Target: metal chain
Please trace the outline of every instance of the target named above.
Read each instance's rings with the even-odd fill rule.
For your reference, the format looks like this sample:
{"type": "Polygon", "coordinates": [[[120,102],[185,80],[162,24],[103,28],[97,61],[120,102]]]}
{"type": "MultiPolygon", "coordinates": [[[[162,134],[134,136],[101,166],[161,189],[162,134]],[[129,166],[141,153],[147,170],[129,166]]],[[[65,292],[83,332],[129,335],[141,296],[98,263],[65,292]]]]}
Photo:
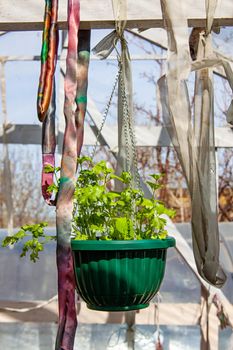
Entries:
{"type": "MultiPolygon", "coordinates": [[[[121,69],[120,80],[121,90],[123,101],[123,115],[124,129],[126,146],[127,164],[126,162],[127,171],[130,171],[130,163],[131,165],[130,158],[130,144],[131,144],[133,163],[136,186],[140,189],[140,178],[138,168],[138,164],[136,146],[136,140],[133,122],[132,117],[129,112],[128,100],[127,100],[125,88],[124,80],[122,76],[122,68],[121,69]]],[[[122,64],[120,60],[118,64],[122,67],[122,64]]]]}
{"type": "Polygon", "coordinates": [[[159,316],[160,310],[160,306],[162,299],[161,294],[158,292],[156,295],[157,299],[157,303],[155,303],[154,316],[154,321],[156,328],[156,332],[157,338],[155,339],[156,343],[156,345],[162,345],[163,341],[162,337],[161,339],[162,332],[160,328],[160,321],[159,316]]]}
{"type": "MultiPolygon", "coordinates": [[[[129,111],[128,101],[126,94],[125,84],[122,73],[123,69],[121,67],[120,73],[121,71],[120,78],[120,85],[122,98],[123,108],[123,124],[125,137],[126,157],[126,171],[133,172],[134,176],[130,183],[131,188],[136,185],[140,189],[140,179],[138,169],[137,155],[134,128],[132,117],[129,111]],[[132,150],[133,165],[133,169],[131,169],[131,160],[130,145],[132,150]]],[[[132,217],[131,217],[133,224],[135,234],[136,230],[137,224],[136,226],[135,207],[135,202],[132,200],[131,205],[132,217]]],[[[122,67],[122,63],[119,58],[119,66],[122,67]]],[[[128,230],[130,227],[128,224],[128,230]]],[[[136,235],[134,238],[136,239],[136,235]]]]}
{"type": "MultiPolygon", "coordinates": [[[[106,121],[107,116],[111,105],[114,93],[116,89],[121,71],[121,67],[119,67],[113,86],[110,97],[104,111],[103,116],[100,127],[97,134],[96,138],[96,142],[93,149],[91,156],[91,159],[93,159],[96,153],[96,151],[98,144],[98,140],[103,128],[106,121]]],[[[74,204],[73,213],[73,217],[76,212],[77,208],[77,203],[74,204]]]]}
{"type": "Polygon", "coordinates": [[[131,172],[130,165],[131,164],[130,159],[130,143],[131,145],[133,160],[133,165],[134,169],[133,170],[135,177],[136,186],[140,189],[140,178],[138,168],[137,154],[136,147],[136,139],[135,135],[133,122],[132,117],[129,112],[128,100],[127,100],[124,81],[122,74],[122,64],[121,59],[119,54],[118,56],[118,67],[119,67],[114,83],[112,91],[104,112],[101,124],[96,137],[96,141],[91,157],[93,159],[95,155],[98,144],[98,140],[106,121],[112,101],[115,90],[118,83],[120,80],[120,84],[123,101],[123,116],[124,128],[126,147],[127,162],[126,163],[126,171],[131,172]]]}
{"type": "Polygon", "coordinates": [[[91,155],[92,160],[93,159],[96,153],[96,150],[98,145],[98,141],[100,134],[101,134],[106,121],[110,107],[112,103],[112,101],[116,87],[118,83],[119,77],[121,75],[121,71],[122,67],[120,65],[114,82],[110,97],[106,106],[105,110],[103,114],[103,116],[100,127],[99,128],[96,138],[96,142],[94,146],[93,151],[91,155]]]}
{"type": "Polygon", "coordinates": [[[123,108],[123,122],[125,138],[126,148],[126,169],[122,169],[125,170],[128,172],[131,172],[130,161],[130,149],[128,133],[128,115],[126,107],[125,109],[127,102],[125,96],[125,92],[122,74],[122,63],[119,59],[119,65],[121,68],[120,80],[120,84],[122,95],[121,93],[122,97],[123,101],[122,100],[123,108]]]}

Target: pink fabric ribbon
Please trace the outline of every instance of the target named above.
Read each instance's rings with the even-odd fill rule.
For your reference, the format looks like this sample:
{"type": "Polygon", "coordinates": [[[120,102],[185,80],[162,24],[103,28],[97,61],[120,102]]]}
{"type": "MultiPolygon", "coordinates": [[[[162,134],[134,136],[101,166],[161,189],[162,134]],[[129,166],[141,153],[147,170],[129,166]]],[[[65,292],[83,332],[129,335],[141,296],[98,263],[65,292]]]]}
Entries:
{"type": "Polygon", "coordinates": [[[75,302],[75,279],[73,267],[73,261],[70,243],[73,203],[73,195],[75,187],[75,176],[77,168],[77,159],[81,150],[83,139],[83,126],[86,107],[87,75],[89,59],[90,31],[82,31],[78,32],[80,20],[80,7],[79,0],[69,0],[68,5],[68,50],[66,63],[64,112],[66,124],[65,130],[61,168],[61,174],[60,183],[56,206],[57,244],[58,291],[59,307],[59,325],[56,343],[56,350],[72,350],[77,324],[75,302]],[[78,107],[74,110],[75,102],[78,107]]]}
{"type": "Polygon", "coordinates": [[[49,186],[53,183],[53,172],[49,173],[45,173],[44,166],[51,165],[54,169],[55,163],[54,155],[56,146],[55,131],[55,103],[56,105],[54,73],[56,64],[57,48],[57,41],[54,40],[59,36],[56,30],[56,25],[58,4],[57,0],[46,1],[45,12],[45,25],[43,38],[42,57],[42,68],[38,96],[38,118],[43,121],[42,156],[43,167],[42,172],[42,193],[44,198],[49,205],[56,205],[57,249],[58,287],[59,321],[55,350],[72,350],[73,348],[77,323],[75,303],[75,280],[73,268],[73,261],[70,243],[73,203],[73,196],[75,185],[75,176],[77,168],[77,158],[80,154],[81,149],[83,142],[83,135],[84,119],[86,110],[87,78],[90,48],[90,30],[79,31],[80,17],[80,0],[68,0],[68,49],[66,63],[64,112],[66,124],[64,138],[59,189],[56,201],[51,201],[51,194],[47,191],[49,186]],[[51,11],[54,21],[51,21],[51,11]],[[51,29],[51,35],[49,35],[51,29]]]}
{"type": "MultiPolygon", "coordinates": [[[[53,183],[53,173],[45,173],[42,169],[42,178],[41,180],[42,194],[47,203],[50,205],[50,199],[51,195],[47,192],[48,187],[53,183]]],[[[51,165],[53,168],[55,165],[55,159],[54,154],[42,154],[42,160],[43,168],[47,165],[51,165]]]]}

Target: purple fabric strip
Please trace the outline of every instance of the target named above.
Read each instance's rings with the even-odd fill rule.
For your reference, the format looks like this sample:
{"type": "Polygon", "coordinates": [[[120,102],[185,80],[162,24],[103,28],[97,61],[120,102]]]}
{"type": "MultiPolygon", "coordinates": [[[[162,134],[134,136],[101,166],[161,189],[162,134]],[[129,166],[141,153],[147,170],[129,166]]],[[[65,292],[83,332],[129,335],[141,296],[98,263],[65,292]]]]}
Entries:
{"type": "Polygon", "coordinates": [[[55,152],[56,144],[55,125],[56,105],[55,82],[55,78],[53,81],[53,91],[52,96],[46,118],[43,122],[42,133],[42,170],[41,183],[42,193],[43,197],[48,205],[55,205],[55,201],[51,200],[52,193],[49,193],[47,190],[49,186],[53,184],[53,173],[45,173],[44,168],[47,165],[55,166],[55,152]]]}
{"type": "Polygon", "coordinates": [[[73,198],[75,183],[75,178],[77,158],[76,124],[73,109],[76,94],[77,84],[77,58],[78,32],[80,20],[80,5],[79,0],[68,0],[68,50],[66,63],[65,88],[65,94],[64,111],[66,124],[64,137],[61,167],[61,176],[56,208],[57,246],[58,291],[59,311],[59,324],[56,342],[56,350],[72,350],[74,341],[77,324],[75,302],[75,283],[73,267],[73,260],[70,245],[71,224],[72,220],[73,198]]]}

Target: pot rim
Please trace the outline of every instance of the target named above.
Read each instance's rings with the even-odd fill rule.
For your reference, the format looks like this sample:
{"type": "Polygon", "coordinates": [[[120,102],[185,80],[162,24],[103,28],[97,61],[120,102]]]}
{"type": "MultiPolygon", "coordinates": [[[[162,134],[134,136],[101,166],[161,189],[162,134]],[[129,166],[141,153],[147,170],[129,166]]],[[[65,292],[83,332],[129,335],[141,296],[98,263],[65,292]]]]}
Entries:
{"type": "Polygon", "coordinates": [[[110,241],[110,240],[105,241],[101,240],[79,240],[71,239],[71,247],[73,251],[80,251],[80,250],[84,251],[89,250],[93,251],[120,250],[127,250],[160,249],[166,249],[170,247],[174,247],[176,244],[175,238],[169,236],[164,239],[159,239],[137,240],[114,240],[110,241]]]}

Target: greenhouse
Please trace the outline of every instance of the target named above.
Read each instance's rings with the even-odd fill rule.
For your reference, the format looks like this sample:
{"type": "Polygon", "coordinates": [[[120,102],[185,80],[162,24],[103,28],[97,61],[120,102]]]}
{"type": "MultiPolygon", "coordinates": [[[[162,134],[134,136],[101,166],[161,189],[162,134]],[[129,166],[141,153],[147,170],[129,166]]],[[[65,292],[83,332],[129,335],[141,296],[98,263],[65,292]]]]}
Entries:
{"type": "Polygon", "coordinates": [[[111,350],[233,350],[233,78],[233,8],[231,0],[199,0],[195,2],[167,0],[91,0],[29,0],[0,1],[0,151],[0,241],[0,349],[15,350],[111,350]]]}

